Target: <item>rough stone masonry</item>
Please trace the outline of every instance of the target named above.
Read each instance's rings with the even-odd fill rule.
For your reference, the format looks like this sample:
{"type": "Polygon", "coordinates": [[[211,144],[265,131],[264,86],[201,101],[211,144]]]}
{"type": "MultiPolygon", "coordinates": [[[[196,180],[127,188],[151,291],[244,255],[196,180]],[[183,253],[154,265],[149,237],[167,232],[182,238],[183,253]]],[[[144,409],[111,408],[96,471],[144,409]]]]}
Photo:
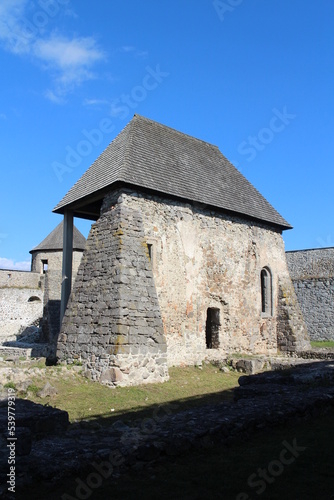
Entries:
{"type": "MultiPolygon", "coordinates": [[[[63,309],[67,306],[55,355],[60,360],[82,360],[87,376],[110,385],[125,385],[167,380],[168,366],[199,364],[205,359],[218,360],[233,352],[253,354],[275,354],[279,351],[292,354],[310,346],[306,329],[287,268],[282,232],[292,227],[221,153],[218,147],[136,114],[56,206],[54,212],[64,215],[65,227],[71,228],[73,216],[94,220],[70,299],[65,289],[62,298],[63,309]]],[[[70,238],[67,238],[64,255],[65,269],[70,263],[70,238]]]]}
{"type": "Polygon", "coordinates": [[[307,334],[287,268],[281,233],[266,226],[204,208],[123,188],[109,193],[104,199],[100,217],[92,227],[63,322],[57,348],[57,359],[65,360],[81,359],[85,364],[87,376],[109,385],[125,385],[167,380],[168,375],[167,366],[200,363],[204,358],[223,357],[232,352],[275,354],[279,350],[291,353],[309,346],[307,334]],[[264,315],[261,310],[261,269],[266,266],[271,270],[272,312],[264,315]],[[218,331],[219,337],[217,347],[209,350],[206,341],[207,309],[217,309],[219,318],[218,331]]]}
{"type": "Polygon", "coordinates": [[[81,359],[85,361],[86,373],[93,379],[109,385],[130,385],[144,382],[163,381],[168,379],[166,344],[160,310],[140,212],[127,206],[123,202],[104,210],[100,218],[92,228],[63,323],[58,343],[57,357],[61,359],[81,359]]]}
{"type": "Polygon", "coordinates": [[[313,249],[297,251],[291,251],[286,253],[289,270],[303,315],[309,332],[311,340],[334,340],[334,248],[321,248],[319,249],[313,249]]]}

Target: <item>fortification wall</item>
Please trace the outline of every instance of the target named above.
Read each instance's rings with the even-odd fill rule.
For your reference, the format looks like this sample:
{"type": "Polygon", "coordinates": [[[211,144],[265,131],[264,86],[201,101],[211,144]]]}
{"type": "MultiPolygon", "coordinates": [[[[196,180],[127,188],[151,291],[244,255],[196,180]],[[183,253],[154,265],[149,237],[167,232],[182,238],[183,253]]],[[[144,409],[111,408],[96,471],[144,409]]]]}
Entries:
{"type": "Polygon", "coordinates": [[[316,249],[287,252],[286,254],[289,270],[303,315],[306,322],[311,340],[334,340],[334,248],[326,248],[322,249],[316,249]]]}
{"type": "Polygon", "coordinates": [[[40,280],[40,274],[36,272],[21,271],[11,270],[4,270],[0,269],[0,287],[3,288],[5,287],[10,288],[32,288],[32,289],[41,287],[40,280]]]}
{"type": "MultiPolygon", "coordinates": [[[[42,340],[46,342],[52,342],[59,332],[60,326],[60,311],[62,268],[62,251],[36,252],[32,258],[32,272],[9,270],[0,270],[0,343],[14,340],[28,327],[32,325],[41,325],[43,334],[42,340]],[[48,262],[47,270],[43,275],[43,260],[48,262]]],[[[73,283],[79,266],[82,255],[82,251],[73,251],[73,283]]]]}
{"type": "Polygon", "coordinates": [[[43,309],[44,277],[37,273],[6,270],[0,270],[0,343],[5,341],[16,340],[18,334],[22,333],[27,327],[38,323],[43,314],[43,309]]]}

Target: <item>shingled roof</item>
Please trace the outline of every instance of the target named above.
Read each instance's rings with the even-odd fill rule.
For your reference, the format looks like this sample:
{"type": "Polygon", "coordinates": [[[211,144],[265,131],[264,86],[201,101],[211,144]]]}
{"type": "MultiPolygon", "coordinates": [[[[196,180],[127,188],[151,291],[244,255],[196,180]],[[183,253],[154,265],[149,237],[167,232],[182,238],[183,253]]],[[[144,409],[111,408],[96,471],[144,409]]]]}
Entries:
{"type": "Polygon", "coordinates": [[[120,183],[183,199],[189,202],[196,202],[261,221],[285,230],[292,227],[236,168],[223,156],[218,147],[185,134],[138,115],[134,115],[132,119],[114,140],[109,145],[69,191],[53,211],[62,214],[66,209],[73,210],[75,216],[91,218],[94,213],[97,219],[98,208],[105,193],[120,183]]]}
{"type": "MultiPolygon", "coordinates": [[[[30,253],[38,252],[43,251],[63,251],[63,220],[42,242],[30,251],[30,253]]],[[[80,231],[74,226],[73,229],[73,250],[84,250],[85,246],[86,240],[80,231]]]]}

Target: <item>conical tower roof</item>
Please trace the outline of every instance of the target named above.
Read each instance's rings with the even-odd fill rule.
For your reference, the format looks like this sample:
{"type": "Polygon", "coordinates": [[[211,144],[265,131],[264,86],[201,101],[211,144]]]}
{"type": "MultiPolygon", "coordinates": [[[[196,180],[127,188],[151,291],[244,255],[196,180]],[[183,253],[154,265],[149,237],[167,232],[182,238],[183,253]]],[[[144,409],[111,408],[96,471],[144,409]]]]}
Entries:
{"type": "MultiPolygon", "coordinates": [[[[42,242],[30,251],[30,253],[38,252],[43,251],[63,251],[63,220],[42,242]]],[[[85,246],[86,240],[80,231],[74,226],[73,229],[73,250],[84,250],[85,246]]]]}

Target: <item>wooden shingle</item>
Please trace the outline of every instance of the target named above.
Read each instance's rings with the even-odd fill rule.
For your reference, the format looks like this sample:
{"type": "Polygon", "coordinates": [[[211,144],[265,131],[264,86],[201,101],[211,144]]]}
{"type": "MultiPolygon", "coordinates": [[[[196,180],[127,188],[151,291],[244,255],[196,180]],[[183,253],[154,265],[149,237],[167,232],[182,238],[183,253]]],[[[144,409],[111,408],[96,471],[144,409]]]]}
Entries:
{"type": "Polygon", "coordinates": [[[180,132],[139,115],[135,116],[101,154],[70,190],[55,208],[54,212],[63,214],[66,209],[73,210],[75,215],[89,218],[89,213],[97,212],[97,207],[106,193],[118,185],[126,185],[177,198],[189,202],[194,202],[266,223],[284,229],[292,228],[289,224],[256,189],[220,152],[218,147],[180,132]]]}

